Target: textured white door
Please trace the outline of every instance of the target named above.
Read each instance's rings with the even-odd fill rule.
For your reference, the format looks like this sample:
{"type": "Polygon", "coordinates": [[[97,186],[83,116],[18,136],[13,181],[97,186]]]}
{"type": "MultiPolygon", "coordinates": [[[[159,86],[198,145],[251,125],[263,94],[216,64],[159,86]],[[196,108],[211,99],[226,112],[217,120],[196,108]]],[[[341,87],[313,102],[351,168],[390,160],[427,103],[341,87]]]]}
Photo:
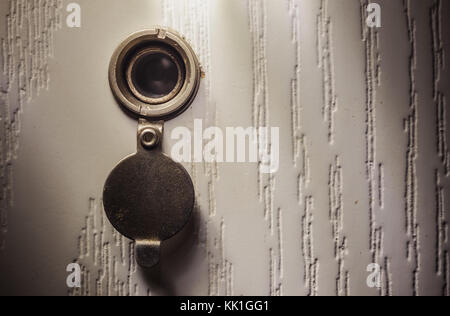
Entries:
{"type": "Polygon", "coordinates": [[[443,0],[126,0],[2,0],[0,6],[0,294],[103,295],[450,295],[449,221],[450,217],[450,123],[450,1],[443,0]],[[186,163],[196,187],[196,208],[190,224],[182,233],[164,245],[160,266],[145,272],[135,265],[133,243],[116,233],[103,214],[101,197],[104,181],[111,170],[123,157],[135,152],[137,122],[125,115],[111,95],[107,78],[108,63],[115,47],[131,33],[157,25],[169,26],[186,36],[197,52],[205,74],[198,97],[186,114],[166,123],[164,150],[169,154],[172,147],[171,130],[181,126],[194,130],[194,120],[202,119],[204,127],[279,127],[279,170],[265,175],[256,163],[186,163]],[[68,289],[66,266],[74,261],[82,266],[82,288],[68,289]],[[381,4],[381,27],[371,28],[366,24],[368,2],[381,4]],[[72,1],[81,6],[81,28],[67,26],[67,8],[72,1]],[[370,288],[370,275],[380,266],[381,288],[370,288]]]}

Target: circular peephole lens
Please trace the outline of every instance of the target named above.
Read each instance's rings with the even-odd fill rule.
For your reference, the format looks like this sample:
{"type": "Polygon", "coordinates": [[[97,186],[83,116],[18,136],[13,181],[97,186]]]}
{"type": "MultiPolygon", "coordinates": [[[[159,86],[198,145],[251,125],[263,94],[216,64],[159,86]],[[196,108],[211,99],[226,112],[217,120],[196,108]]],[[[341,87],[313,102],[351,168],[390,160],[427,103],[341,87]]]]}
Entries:
{"type": "Polygon", "coordinates": [[[131,60],[128,68],[127,75],[128,83],[133,94],[142,101],[152,104],[158,104],[166,102],[175,97],[182,87],[185,77],[183,69],[177,57],[169,51],[159,48],[147,48],[135,55],[131,60]]]}
{"type": "Polygon", "coordinates": [[[198,92],[202,73],[198,59],[189,43],[179,34],[171,29],[163,28],[156,28],[138,32],[131,35],[117,48],[111,59],[109,70],[109,81],[114,95],[121,105],[132,113],[140,117],[152,120],[168,120],[181,114],[191,105],[198,92]]]}
{"type": "Polygon", "coordinates": [[[149,98],[156,99],[161,98],[168,95],[176,88],[180,75],[176,62],[169,56],[162,53],[146,53],[137,60],[132,68],[131,79],[139,93],[149,98]]]}

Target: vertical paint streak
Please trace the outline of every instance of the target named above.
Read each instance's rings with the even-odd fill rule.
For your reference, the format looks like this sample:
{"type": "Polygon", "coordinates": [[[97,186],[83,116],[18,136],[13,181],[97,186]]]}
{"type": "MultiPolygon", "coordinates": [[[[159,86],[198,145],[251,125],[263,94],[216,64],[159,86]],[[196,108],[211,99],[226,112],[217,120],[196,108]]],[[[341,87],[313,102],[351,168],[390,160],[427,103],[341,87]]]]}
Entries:
{"type": "Polygon", "coordinates": [[[289,0],[289,14],[291,19],[292,31],[292,36],[291,40],[294,48],[295,61],[294,68],[295,75],[291,81],[291,113],[292,135],[293,160],[296,167],[300,157],[303,139],[305,137],[301,133],[302,124],[301,120],[302,116],[302,106],[300,100],[300,91],[301,69],[301,53],[300,30],[300,5],[299,0],[289,0]]]}
{"type": "Polygon", "coordinates": [[[328,126],[328,140],[330,144],[334,144],[335,132],[335,113],[337,110],[338,104],[335,85],[334,56],[333,47],[332,25],[328,10],[329,0],[321,0],[320,13],[317,19],[317,41],[318,67],[322,70],[323,86],[323,117],[328,126]]]}
{"type": "Polygon", "coordinates": [[[318,296],[318,283],[319,263],[319,259],[315,256],[314,247],[314,239],[313,224],[314,218],[313,216],[314,202],[313,198],[310,196],[306,198],[304,204],[304,215],[302,219],[302,255],[303,257],[305,270],[304,271],[304,282],[308,292],[307,293],[308,296],[318,296]]]}
{"type": "Polygon", "coordinates": [[[446,252],[445,257],[445,272],[444,276],[443,295],[449,297],[450,295],[450,259],[449,252],[446,252]]]}
{"type": "Polygon", "coordinates": [[[441,183],[441,178],[440,174],[438,170],[436,170],[436,202],[437,200],[436,208],[436,243],[436,272],[438,276],[444,276],[445,272],[445,249],[446,249],[448,225],[446,219],[445,213],[446,209],[445,202],[445,195],[444,188],[441,183]]]}
{"type": "Polygon", "coordinates": [[[406,211],[406,230],[408,239],[407,244],[408,260],[412,263],[413,271],[412,283],[413,295],[416,296],[420,294],[419,292],[420,254],[420,237],[419,233],[420,229],[417,217],[417,199],[418,185],[416,161],[418,153],[418,94],[416,85],[417,55],[416,22],[411,13],[411,5],[409,0],[404,0],[404,6],[407,23],[407,27],[410,46],[410,99],[409,114],[405,121],[405,128],[408,138],[408,143],[406,159],[406,179],[405,183],[406,211]]]}
{"type": "Polygon", "coordinates": [[[379,197],[378,195],[379,203],[379,207],[382,211],[384,208],[384,198],[385,190],[384,186],[385,182],[385,173],[384,166],[381,162],[379,165],[378,172],[379,176],[378,183],[378,189],[379,197]]]}
{"type": "Polygon", "coordinates": [[[343,193],[343,172],[339,157],[336,157],[334,164],[330,165],[329,174],[329,218],[332,228],[332,232],[334,244],[334,256],[338,266],[338,272],[336,278],[336,287],[335,292],[336,296],[344,296],[349,294],[349,285],[348,281],[349,272],[345,267],[345,258],[348,252],[347,239],[343,231],[344,227],[344,216],[343,193]]]}
{"type": "MultiPolygon", "coordinates": [[[[267,60],[267,10],[265,0],[248,0],[249,22],[249,27],[252,38],[253,70],[253,103],[252,108],[253,126],[258,130],[262,127],[269,127],[269,98],[267,60]]],[[[265,210],[270,212],[273,216],[273,209],[270,204],[270,201],[273,200],[273,177],[263,174],[260,167],[262,163],[259,157],[258,172],[258,177],[259,197],[265,204],[265,210]]],[[[258,153],[265,149],[267,153],[271,146],[270,140],[261,139],[259,134],[258,145],[258,153]],[[265,146],[268,148],[260,148],[260,146],[265,146]]]]}
{"type": "Polygon", "coordinates": [[[448,131],[447,110],[448,110],[446,96],[444,92],[446,88],[445,77],[445,59],[444,40],[442,27],[443,7],[443,2],[440,0],[434,0],[430,10],[430,24],[432,43],[433,86],[433,96],[436,107],[436,119],[437,153],[441,163],[441,167],[435,170],[436,186],[436,272],[438,277],[442,279],[443,285],[442,295],[449,296],[448,267],[448,225],[446,215],[446,203],[445,199],[446,181],[450,175],[450,153],[447,140],[448,131]]]}

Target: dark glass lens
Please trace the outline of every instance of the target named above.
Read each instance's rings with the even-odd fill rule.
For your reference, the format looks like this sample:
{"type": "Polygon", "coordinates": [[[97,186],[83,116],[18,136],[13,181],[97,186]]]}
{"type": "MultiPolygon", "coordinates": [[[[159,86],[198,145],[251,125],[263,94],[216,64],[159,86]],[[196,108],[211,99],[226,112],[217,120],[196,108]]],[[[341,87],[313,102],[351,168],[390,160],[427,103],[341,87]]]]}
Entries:
{"type": "Polygon", "coordinates": [[[140,57],[134,64],[131,74],[132,81],[138,92],[147,97],[156,99],[164,97],[171,93],[175,89],[180,75],[176,64],[171,57],[163,53],[147,53],[140,57]]]}

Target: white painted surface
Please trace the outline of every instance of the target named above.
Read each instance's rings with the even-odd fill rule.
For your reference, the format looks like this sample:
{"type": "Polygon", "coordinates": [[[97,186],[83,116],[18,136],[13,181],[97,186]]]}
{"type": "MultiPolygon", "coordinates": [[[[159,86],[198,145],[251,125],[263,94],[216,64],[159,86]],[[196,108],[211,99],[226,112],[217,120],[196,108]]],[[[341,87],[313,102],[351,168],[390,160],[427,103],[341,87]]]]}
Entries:
{"type": "Polygon", "coordinates": [[[9,0],[0,2],[1,71],[0,146],[1,213],[0,294],[183,295],[450,295],[448,226],[449,210],[449,96],[450,4],[446,0],[376,1],[382,5],[382,28],[372,31],[365,26],[363,12],[367,1],[293,0],[284,1],[258,0],[128,0],[77,0],[82,9],[82,28],[68,29],[65,24],[67,1],[50,0],[42,1],[9,0]],[[280,126],[280,170],[271,176],[259,174],[257,164],[194,164],[187,166],[197,187],[197,209],[188,229],[164,246],[161,266],[147,273],[134,266],[133,244],[115,233],[102,213],[100,197],[105,178],[118,161],[135,150],[136,122],[125,115],[113,99],[107,81],[107,68],[112,51],[129,33],[156,25],[170,25],[190,39],[199,56],[206,74],[200,93],[189,112],[167,123],[163,148],[171,150],[170,130],[178,126],[193,128],[193,119],[203,119],[206,126],[280,126]],[[83,266],[83,289],[71,293],[66,286],[66,266],[75,260],[83,266]],[[382,289],[367,288],[367,267],[372,262],[382,266],[382,289]]]}

